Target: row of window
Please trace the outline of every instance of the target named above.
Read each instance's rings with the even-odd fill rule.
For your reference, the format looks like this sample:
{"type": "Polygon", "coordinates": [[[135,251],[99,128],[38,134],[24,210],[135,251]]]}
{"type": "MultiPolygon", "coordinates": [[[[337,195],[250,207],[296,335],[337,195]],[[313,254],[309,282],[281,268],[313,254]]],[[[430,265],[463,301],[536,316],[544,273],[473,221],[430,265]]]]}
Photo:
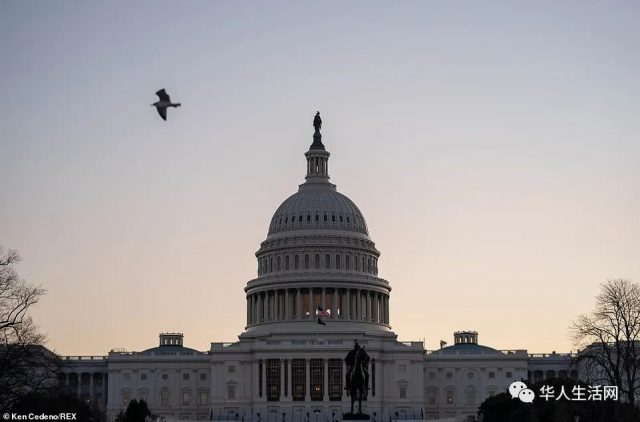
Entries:
{"type": "MultiPolygon", "coordinates": [[[[469,406],[475,406],[477,403],[476,390],[473,386],[469,386],[464,389],[464,405],[469,406]]],[[[448,387],[443,390],[443,402],[447,405],[452,405],[456,404],[456,390],[452,387],[448,387]]],[[[427,404],[431,406],[437,405],[438,389],[433,387],[426,390],[427,404]]],[[[497,391],[496,387],[489,387],[487,390],[487,398],[495,395],[497,391]]]]}
{"type": "MultiPolygon", "coordinates": [[[[139,376],[140,381],[147,381],[149,378],[149,374],[145,372],[141,372],[139,376]]],[[[123,381],[131,381],[132,377],[132,373],[123,373],[122,376],[123,381]]],[[[183,380],[187,381],[191,379],[191,375],[189,372],[185,372],[181,375],[183,380]]],[[[207,381],[207,373],[201,373],[197,375],[199,376],[199,380],[203,381],[207,381]]],[[[163,380],[167,380],[170,376],[166,373],[164,373],[160,376],[163,380]]]]}
{"type": "Polygon", "coordinates": [[[274,217],[272,222],[271,229],[283,229],[307,223],[312,224],[330,223],[338,225],[349,225],[364,232],[366,228],[364,221],[355,215],[353,216],[331,213],[321,213],[317,212],[313,213],[309,212],[305,215],[301,214],[295,215],[297,214],[283,216],[283,215],[274,217]]]}
{"type": "MultiPolygon", "coordinates": [[[[305,401],[308,387],[309,398],[313,401],[323,401],[325,396],[325,359],[294,359],[290,360],[268,359],[266,361],[260,360],[258,364],[258,397],[266,396],[267,401],[279,401],[281,397],[286,397],[290,394],[293,401],[305,401]],[[264,387],[267,391],[263,391],[263,373],[264,375],[264,387]],[[307,380],[307,368],[310,376],[307,380]],[[291,388],[289,393],[289,379],[291,388]]],[[[327,379],[327,392],[329,401],[341,401],[344,393],[343,386],[343,359],[326,359],[327,379]]],[[[372,395],[375,395],[375,359],[371,360],[371,371],[372,395]]],[[[235,383],[227,383],[227,399],[235,399],[235,383]]]]}
{"type": "MultiPolygon", "coordinates": [[[[436,379],[436,372],[431,370],[428,374],[428,378],[434,380],[432,379],[436,379]]],[[[447,371],[445,374],[445,378],[448,379],[452,379],[454,375],[452,371],[447,371]]],[[[495,371],[488,371],[487,374],[488,378],[493,379],[494,379],[496,375],[495,371]]],[[[505,373],[505,377],[506,379],[510,379],[513,377],[513,373],[510,371],[506,371],[505,373]]],[[[476,375],[472,372],[468,372],[466,375],[468,379],[473,379],[476,375]]]]}
{"type": "MultiPolygon", "coordinates": [[[[190,389],[182,389],[180,396],[180,404],[183,406],[198,405],[209,406],[209,391],[205,389],[198,390],[197,403],[193,401],[194,398],[190,389]]],[[[163,387],[159,393],[160,406],[169,406],[171,403],[171,392],[168,387],[163,387]]],[[[126,407],[133,398],[132,390],[124,389],[121,394],[122,401],[121,402],[123,407],[126,407]]],[[[140,399],[150,403],[149,398],[149,393],[146,389],[138,392],[137,397],[140,399]]]]}
{"type": "Polygon", "coordinates": [[[357,271],[377,275],[378,271],[377,263],[378,259],[372,256],[368,256],[333,254],[328,253],[324,254],[324,260],[319,252],[314,254],[312,260],[312,254],[283,254],[269,255],[258,259],[258,275],[263,275],[275,272],[295,270],[326,269],[353,271],[357,271]]]}

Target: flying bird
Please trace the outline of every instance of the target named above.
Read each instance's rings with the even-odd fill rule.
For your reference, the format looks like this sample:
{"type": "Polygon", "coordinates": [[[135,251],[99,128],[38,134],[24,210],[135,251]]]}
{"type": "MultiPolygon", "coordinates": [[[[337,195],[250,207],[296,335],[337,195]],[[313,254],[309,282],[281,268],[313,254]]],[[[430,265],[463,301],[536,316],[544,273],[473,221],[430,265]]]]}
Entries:
{"type": "Polygon", "coordinates": [[[159,114],[163,120],[167,121],[167,107],[179,107],[182,105],[179,103],[171,103],[170,96],[166,93],[165,89],[158,90],[156,93],[160,100],[155,103],[151,106],[155,106],[159,114]]]}

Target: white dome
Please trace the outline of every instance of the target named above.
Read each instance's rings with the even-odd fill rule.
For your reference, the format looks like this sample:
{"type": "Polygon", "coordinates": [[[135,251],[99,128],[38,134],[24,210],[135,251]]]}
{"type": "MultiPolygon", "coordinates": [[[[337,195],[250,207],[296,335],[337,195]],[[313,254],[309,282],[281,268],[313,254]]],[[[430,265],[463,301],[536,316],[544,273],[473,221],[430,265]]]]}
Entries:
{"type": "Polygon", "coordinates": [[[299,191],[288,198],[279,206],[272,218],[269,228],[269,235],[290,230],[311,229],[331,229],[352,231],[368,235],[366,222],[360,210],[349,198],[338,192],[330,185],[322,187],[308,187],[304,184],[299,191]]]}

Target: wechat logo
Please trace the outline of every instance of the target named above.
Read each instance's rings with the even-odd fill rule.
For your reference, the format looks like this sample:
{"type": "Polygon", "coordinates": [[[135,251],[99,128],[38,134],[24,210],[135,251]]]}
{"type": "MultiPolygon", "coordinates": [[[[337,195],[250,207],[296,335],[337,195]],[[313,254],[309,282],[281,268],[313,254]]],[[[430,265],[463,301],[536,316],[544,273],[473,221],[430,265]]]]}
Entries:
{"type": "Polygon", "coordinates": [[[525,403],[532,403],[535,397],[535,393],[530,389],[527,386],[524,382],[518,381],[513,381],[509,387],[509,391],[513,400],[513,398],[517,398],[521,401],[525,403]]]}

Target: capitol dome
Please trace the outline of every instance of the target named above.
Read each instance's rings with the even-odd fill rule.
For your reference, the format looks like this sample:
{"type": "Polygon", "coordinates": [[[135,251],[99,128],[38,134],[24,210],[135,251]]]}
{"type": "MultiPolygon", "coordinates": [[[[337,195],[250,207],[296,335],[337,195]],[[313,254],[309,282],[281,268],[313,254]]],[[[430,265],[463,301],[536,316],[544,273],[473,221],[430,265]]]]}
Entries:
{"type": "Polygon", "coordinates": [[[276,211],[269,227],[269,235],[285,231],[305,229],[330,229],[350,231],[368,235],[366,222],[360,210],[348,197],[336,191],[334,186],[327,184],[329,186],[311,188],[306,185],[302,185],[299,191],[285,200],[276,211]]]}
{"type": "Polygon", "coordinates": [[[274,334],[293,334],[315,329],[318,323],[326,322],[324,330],[336,333],[366,333],[392,335],[389,323],[389,295],[391,288],[387,281],[378,277],[378,259],[380,255],[369,235],[365,218],[357,206],[346,196],[338,192],[335,185],[329,181],[328,163],[330,154],[322,143],[320,124],[316,126],[312,144],[306,154],[306,181],[298,187],[298,191],[283,201],[271,218],[267,236],[256,253],[258,265],[256,278],[249,281],[245,289],[247,300],[247,324],[244,336],[268,336],[274,334]],[[320,312],[324,314],[322,321],[317,318],[320,312]]]}

